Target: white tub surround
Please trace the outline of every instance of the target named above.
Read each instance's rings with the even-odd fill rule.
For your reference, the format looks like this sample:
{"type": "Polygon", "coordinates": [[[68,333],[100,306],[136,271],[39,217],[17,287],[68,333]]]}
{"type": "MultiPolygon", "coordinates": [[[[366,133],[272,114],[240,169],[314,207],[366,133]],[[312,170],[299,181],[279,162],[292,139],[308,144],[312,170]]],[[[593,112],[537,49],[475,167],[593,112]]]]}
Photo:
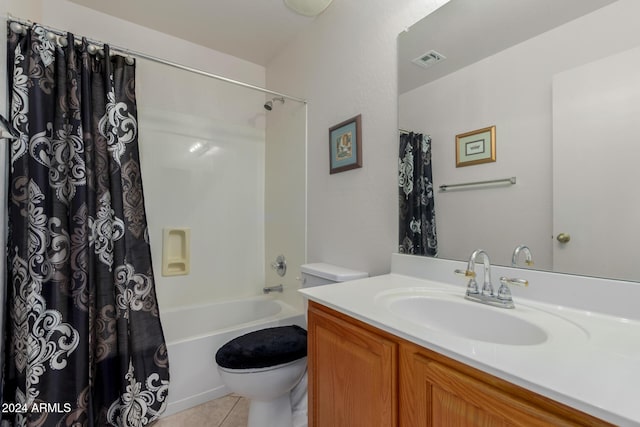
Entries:
{"type": "Polygon", "coordinates": [[[168,416],[200,404],[223,396],[231,392],[220,377],[215,360],[215,355],[218,349],[233,338],[257,330],[269,327],[291,325],[306,326],[303,312],[267,295],[249,298],[221,301],[212,304],[184,307],[167,310],[161,314],[167,346],[171,382],[168,398],[168,405],[163,417],[168,416]]]}
{"type": "MultiPolygon", "coordinates": [[[[548,337],[535,345],[509,345],[471,339],[430,328],[393,313],[388,309],[389,295],[405,293],[435,292],[453,296],[464,296],[466,280],[453,274],[454,269],[465,269],[467,263],[421,257],[393,254],[390,274],[339,284],[301,290],[307,298],[400,337],[520,386],[617,425],[640,425],[640,344],[640,284],[503,267],[491,267],[495,286],[500,276],[524,278],[531,282],[528,288],[511,288],[516,308],[512,310],[488,307],[492,310],[508,311],[541,327],[548,337]]],[[[482,285],[482,269],[477,265],[478,281],[482,285]]],[[[472,321],[473,328],[483,328],[482,324],[472,321]]]]}

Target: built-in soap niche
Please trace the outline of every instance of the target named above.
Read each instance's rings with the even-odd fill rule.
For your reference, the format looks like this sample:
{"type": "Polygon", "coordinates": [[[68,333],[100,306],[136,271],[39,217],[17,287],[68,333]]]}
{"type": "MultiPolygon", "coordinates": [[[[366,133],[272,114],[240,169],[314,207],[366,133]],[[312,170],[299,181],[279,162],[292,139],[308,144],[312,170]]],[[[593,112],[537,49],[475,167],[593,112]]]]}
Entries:
{"type": "Polygon", "coordinates": [[[185,275],[189,274],[190,268],[190,228],[165,228],[163,231],[163,242],[162,273],[163,276],[172,276],[185,275]]]}

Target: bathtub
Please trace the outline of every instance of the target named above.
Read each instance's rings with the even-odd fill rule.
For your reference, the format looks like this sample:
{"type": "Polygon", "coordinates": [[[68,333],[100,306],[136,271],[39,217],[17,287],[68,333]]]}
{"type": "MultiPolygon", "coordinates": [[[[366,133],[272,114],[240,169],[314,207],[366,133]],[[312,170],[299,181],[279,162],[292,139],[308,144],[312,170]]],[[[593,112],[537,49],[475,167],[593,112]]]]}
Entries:
{"type": "Polygon", "coordinates": [[[168,352],[170,368],[170,383],[167,408],[163,415],[165,417],[230,393],[218,374],[214,356],[218,349],[231,339],[249,332],[268,327],[290,325],[295,324],[306,328],[304,313],[270,296],[258,296],[241,299],[220,301],[210,304],[184,307],[163,311],[161,317],[168,352]]]}

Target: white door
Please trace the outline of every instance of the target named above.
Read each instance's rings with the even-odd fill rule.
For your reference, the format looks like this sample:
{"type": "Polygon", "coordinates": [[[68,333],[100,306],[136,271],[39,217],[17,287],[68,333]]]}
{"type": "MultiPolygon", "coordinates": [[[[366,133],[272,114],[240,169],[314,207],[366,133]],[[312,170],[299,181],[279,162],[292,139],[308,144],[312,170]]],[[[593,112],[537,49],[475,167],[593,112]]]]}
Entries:
{"type": "Polygon", "coordinates": [[[554,271],[633,280],[640,280],[640,47],[555,75],[553,81],[553,169],[554,177],[553,212],[553,253],[554,271]],[[565,243],[558,242],[558,236],[562,233],[567,236],[571,239],[565,243]]]}

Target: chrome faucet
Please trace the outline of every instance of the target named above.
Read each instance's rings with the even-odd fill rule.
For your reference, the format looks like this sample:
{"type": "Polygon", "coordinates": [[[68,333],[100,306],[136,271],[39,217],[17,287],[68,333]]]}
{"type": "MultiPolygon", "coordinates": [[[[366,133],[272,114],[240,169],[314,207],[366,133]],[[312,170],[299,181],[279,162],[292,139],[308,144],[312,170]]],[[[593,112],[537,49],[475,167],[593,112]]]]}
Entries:
{"type": "Polygon", "coordinates": [[[515,248],[512,257],[511,267],[518,267],[518,258],[521,252],[525,254],[525,262],[527,266],[531,266],[534,264],[532,260],[532,255],[530,249],[525,245],[520,245],[515,248]]]}
{"type": "Polygon", "coordinates": [[[528,286],[528,281],[523,279],[500,277],[501,285],[498,290],[497,296],[494,292],[491,280],[491,268],[488,254],[484,250],[478,249],[472,253],[469,259],[466,270],[455,270],[455,273],[470,278],[465,296],[465,299],[497,307],[506,308],[515,308],[509,287],[508,285],[528,286]],[[484,283],[481,291],[478,290],[478,286],[475,277],[476,277],[475,268],[476,258],[481,255],[483,256],[484,266],[484,283]]]}
{"type": "Polygon", "coordinates": [[[276,286],[263,287],[263,292],[264,294],[268,294],[274,292],[278,292],[282,293],[283,291],[283,286],[284,285],[280,284],[276,286]]]}
{"type": "Polygon", "coordinates": [[[478,249],[472,253],[469,259],[466,270],[455,270],[456,273],[470,278],[467,288],[467,296],[480,294],[477,283],[475,279],[476,275],[475,268],[476,259],[479,255],[483,255],[484,271],[484,281],[482,289],[482,294],[493,295],[493,287],[491,283],[491,279],[490,262],[488,254],[483,249],[478,249]]]}

